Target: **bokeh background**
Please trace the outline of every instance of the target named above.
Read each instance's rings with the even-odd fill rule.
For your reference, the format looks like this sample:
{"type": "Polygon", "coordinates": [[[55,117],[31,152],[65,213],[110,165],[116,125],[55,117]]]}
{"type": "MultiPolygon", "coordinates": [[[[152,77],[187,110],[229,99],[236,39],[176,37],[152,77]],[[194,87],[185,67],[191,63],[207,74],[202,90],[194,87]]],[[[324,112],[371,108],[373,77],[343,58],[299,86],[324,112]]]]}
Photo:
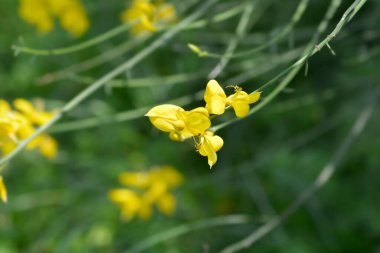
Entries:
{"type": "MultiPolygon", "coordinates": [[[[286,209],[295,198],[312,183],[347,135],[353,123],[380,82],[380,1],[368,1],[353,19],[330,44],[336,57],[326,47],[309,59],[307,74],[303,69],[283,92],[264,108],[252,116],[230,125],[217,133],[224,138],[224,147],[219,151],[217,164],[210,171],[206,158],[195,153],[192,142],[174,143],[163,133],[153,128],[148,119],[143,117],[116,123],[107,120],[108,115],[155,105],[174,98],[194,94],[206,86],[208,74],[220,60],[212,58],[199,58],[187,48],[186,43],[193,43],[210,52],[223,54],[234,35],[241,13],[220,22],[211,22],[212,17],[242,3],[236,0],[228,0],[215,3],[202,18],[209,22],[204,27],[181,32],[131,70],[117,77],[124,85],[137,80],[150,86],[141,88],[107,86],[84,101],[49,131],[59,142],[59,156],[52,162],[36,152],[27,151],[18,155],[3,172],[9,199],[7,204],[0,204],[0,253],[31,252],[124,252],[149,237],[177,226],[233,214],[248,215],[250,220],[242,224],[202,228],[159,243],[144,252],[216,252],[246,236],[286,209]],[[108,190],[119,186],[118,175],[124,171],[146,170],[157,165],[172,165],[185,176],[185,183],[174,191],[177,199],[177,211],[170,217],[156,212],[147,222],[137,219],[127,222],[120,219],[120,210],[106,198],[108,190]],[[97,126],[72,129],[66,123],[89,118],[101,119],[97,126]],[[181,75],[182,80],[173,84],[164,84],[167,75],[181,75]]],[[[89,32],[79,38],[72,38],[57,25],[52,32],[42,35],[18,16],[18,0],[1,0],[0,5],[0,98],[10,101],[16,98],[43,98],[50,109],[60,107],[86,87],[87,81],[101,77],[146,47],[158,37],[159,32],[127,52],[116,48],[134,37],[127,32],[87,49],[70,54],[54,56],[15,55],[10,46],[17,44],[42,49],[53,49],[72,45],[85,41],[120,25],[120,14],[130,1],[83,1],[90,20],[89,32]],[[75,75],[68,75],[50,84],[40,85],[42,76],[75,65],[116,49],[117,56],[98,66],[75,75]]],[[[331,180],[315,194],[282,225],[261,240],[242,252],[380,252],[380,190],[379,186],[380,168],[379,114],[377,106],[368,125],[343,158],[331,180]]],[[[302,54],[301,50],[314,34],[330,3],[325,0],[311,0],[302,18],[284,38],[257,53],[232,59],[217,79],[223,86],[239,84],[247,91],[253,91],[291,65],[302,54]]],[[[251,1],[256,6],[250,18],[251,26],[238,45],[236,53],[260,46],[278,33],[290,21],[299,1],[251,1]]],[[[181,1],[173,1],[180,20],[195,11],[200,3],[181,1]]],[[[320,39],[330,33],[352,1],[344,0],[320,39]]],[[[202,106],[205,102],[195,99],[184,108],[202,106]]],[[[264,98],[279,83],[275,83],[262,93],[264,98]]],[[[233,117],[231,113],[215,121],[221,123],[233,117]]]]}

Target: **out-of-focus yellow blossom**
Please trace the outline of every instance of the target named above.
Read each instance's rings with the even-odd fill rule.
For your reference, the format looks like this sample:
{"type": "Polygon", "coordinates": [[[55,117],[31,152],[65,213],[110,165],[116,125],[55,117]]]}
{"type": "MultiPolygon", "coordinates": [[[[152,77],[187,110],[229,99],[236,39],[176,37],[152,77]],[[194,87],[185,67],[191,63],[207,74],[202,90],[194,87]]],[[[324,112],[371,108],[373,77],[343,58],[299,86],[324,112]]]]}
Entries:
{"type": "Polygon", "coordinates": [[[37,27],[38,32],[42,33],[46,33],[52,30],[54,26],[54,21],[47,4],[45,0],[21,0],[19,7],[19,14],[22,19],[31,24],[37,27]]]}
{"type": "Polygon", "coordinates": [[[164,1],[137,0],[136,0],[133,0],[129,8],[122,12],[121,17],[123,22],[132,24],[131,33],[137,36],[144,33],[151,33],[155,32],[159,30],[161,26],[165,26],[176,21],[176,11],[174,5],[170,4],[165,4],[164,1]]]}
{"type": "Polygon", "coordinates": [[[206,103],[206,109],[210,112],[208,113],[213,114],[220,115],[224,113],[226,105],[226,95],[224,91],[217,81],[215,80],[211,80],[207,83],[206,90],[204,95],[204,99],[206,103]]]}
{"type": "Polygon", "coordinates": [[[36,103],[36,107],[30,102],[24,99],[19,98],[14,101],[14,107],[24,115],[32,124],[41,125],[42,125],[51,120],[55,113],[53,112],[48,112],[44,111],[44,104],[41,100],[37,100],[36,103]]]}
{"type": "MultiPolygon", "coordinates": [[[[89,27],[89,22],[85,12],[82,6],[81,6],[78,1],[73,7],[64,12],[60,15],[60,23],[63,29],[64,29],[68,32],[74,37],[79,37],[87,31],[89,27]]],[[[56,0],[51,0],[54,1],[56,0]]]]}
{"type": "Polygon", "coordinates": [[[227,106],[231,106],[234,110],[237,117],[245,117],[249,112],[250,104],[255,103],[260,99],[261,93],[256,91],[250,94],[246,93],[238,86],[232,86],[235,93],[227,97],[223,89],[216,80],[210,80],[206,86],[204,97],[206,103],[205,107],[199,107],[190,111],[186,111],[180,107],[166,104],[154,107],[146,114],[155,127],[165,132],[169,132],[170,139],[174,141],[181,141],[193,137],[197,151],[203,156],[207,156],[210,169],[217,161],[217,156],[216,152],[220,150],[224,144],[223,139],[212,132],[207,130],[211,127],[210,114],[219,115],[223,114],[227,106]]]}
{"type": "MultiPolygon", "coordinates": [[[[0,151],[2,155],[6,155],[13,151],[13,149],[17,146],[18,142],[27,138],[35,132],[35,127],[45,124],[48,121],[54,116],[54,112],[48,112],[44,111],[42,101],[37,101],[36,106],[24,99],[17,99],[13,102],[15,110],[13,110],[9,104],[5,100],[0,100],[0,151]]],[[[56,141],[50,136],[46,134],[42,134],[37,137],[27,145],[27,149],[31,150],[34,149],[39,149],[40,153],[49,159],[53,159],[56,157],[58,145],[56,141]]]]}
{"type": "Polygon", "coordinates": [[[124,172],[119,177],[119,181],[128,188],[116,189],[109,191],[108,197],[112,201],[119,205],[121,209],[121,214],[122,218],[128,221],[137,216],[141,219],[149,219],[152,214],[153,206],[156,206],[160,212],[166,215],[171,215],[175,211],[176,201],[175,197],[171,194],[170,190],[182,184],[183,180],[183,176],[171,166],[161,166],[148,171],[140,172],[124,172]]]}
{"type": "Polygon", "coordinates": [[[20,0],[19,11],[20,17],[29,23],[37,27],[37,30],[41,33],[46,33],[50,31],[54,28],[54,18],[58,18],[62,27],[74,37],[79,37],[88,30],[89,24],[88,18],[83,6],[79,0],[20,0]]]}
{"type": "Polygon", "coordinates": [[[256,91],[250,94],[245,93],[247,92],[242,91],[241,87],[237,86],[234,86],[235,92],[235,93],[229,96],[226,101],[227,105],[231,105],[233,108],[237,117],[241,118],[246,116],[249,112],[250,107],[249,105],[253,103],[256,103],[260,98],[261,93],[256,91]]]}
{"type": "Polygon", "coordinates": [[[211,168],[217,161],[217,156],[216,152],[220,150],[222,147],[224,143],[223,139],[212,132],[211,131],[207,131],[205,135],[199,137],[199,143],[197,143],[197,151],[203,156],[207,156],[208,158],[208,163],[210,167],[211,168]]]}
{"type": "Polygon", "coordinates": [[[3,180],[3,178],[4,177],[0,176],[0,196],[1,200],[5,203],[7,202],[7,190],[3,180]]]}

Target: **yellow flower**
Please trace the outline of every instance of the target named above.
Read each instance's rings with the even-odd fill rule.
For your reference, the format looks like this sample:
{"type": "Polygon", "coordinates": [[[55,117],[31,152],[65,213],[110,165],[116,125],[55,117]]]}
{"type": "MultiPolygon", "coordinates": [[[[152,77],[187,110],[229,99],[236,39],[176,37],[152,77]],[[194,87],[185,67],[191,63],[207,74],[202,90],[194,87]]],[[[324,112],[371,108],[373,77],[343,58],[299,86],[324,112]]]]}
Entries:
{"type": "Polygon", "coordinates": [[[184,111],[181,107],[173,105],[168,104],[165,104],[154,107],[145,114],[145,116],[148,116],[152,124],[157,128],[162,131],[167,132],[178,132],[183,130],[185,126],[185,122],[181,116],[180,112],[184,111]]]}
{"type": "Polygon", "coordinates": [[[0,196],[1,200],[5,203],[7,202],[7,190],[3,180],[2,176],[0,176],[0,196]]]}
{"type": "Polygon", "coordinates": [[[240,117],[245,117],[249,112],[250,107],[249,105],[253,103],[256,103],[260,98],[260,92],[254,92],[250,94],[248,94],[241,89],[240,87],[236,86],[235,87],[235,92],[234,94],[229,96],[226,101],[227,105],[231,105],[233,108],[237,117],[242,118],[240,117]]]}
{"type": "Polygon", "coordinates": [[[20,17],[29,23],[36,26],[38,30],[38,32],[42,33],[46,33],[52,30],[54,26],[53,18],[52,17],[49,11],[48,7],[45,3],[45,0],[21,0],[20,3],[19,9],[19,13],[20,17]]]}
{"type": "Polygon", "coordinates": [[[129,220],[133,218],[139,211],[141,207],[141,199],[136,193],[131,190],[127,189],[114,189],[109,192],[108,196],[110,200],[120,205],[122,210],[122,217],[127,220],[129,220]]]}
{"type": "Polygon", "coordinates": [[[137,36],[144,33],[152,33],[158,31],[158,26],[167,24],[176,21],[176,11],[174,6],[170,4],[158,3],[154,3],[148,0],[134,0],[129,8],[122,12],[121,18],[123,22],[132,24],[131,33],[137,36]]]}
{"type": "Polygon", "coordinates": [[[181,111],[180,113],[181,117],[185,123],[185,127],[184,128],[180,133],[180,134],[183,140],[184,139],[194,136],[200,135],[204,133],[211,125],[211,120],[210,122],[208,111],[203,107],[199,107],[189,111],[181,111]]]}
{"type": "Polygon", "coordinates": [[[162,166],[149,171],[139,172],[124,172],[119,177],[120,182],[126,186],[132,188],[119,189],[111,190],[108,195],[109,199],[119,205],[121,209],[122,217],[127,220],[132,219],[136,214],[142,219],[149,219],[152,214],[152,209],[155,204],[159,211],[167,215],[169,215],[173,213],[175,209],[176,203],[174,196],[169,191],[183,182],[183,178],[181,174],[171,166],[162,166]]]}
{"type": "Polygon", "coordinates": [[[56,140],[50,136],[46,134],[42,134],[35,139],[37,141],[37,145],[41,154],[47,158],[52,160],[56,158],[57,154],[58,146],[58,144],[56,140]]]}
{"type": "Polygon", "coordinates": [[[22,125],[26,125],[27,121],[22,115],[16,112],[12,111],[10,105],[4,100],[0,100],[0,142],[6,138],[16,139],[15,135],[22,125]]]}
{"type": "Polygon", "coordinates": [[[74,37],[79,37],[87,31],[89,26],[89,22],[85,12],[83,9],[83,7],[78,4],[74,7],[67,10],[60,15],[60,21],[62,28],[63,28],[67,31],[74,37]]]}
{"type": "Polygon", "coordinates": [[[15,108],[21,112],[32,124],[41,125],[45,124],[47,122],[53,117],[55,113],[53,112],[47,112],[43,111],[43,103],[39,100],[39,104],[41,108],[35,108],[33,104],[28,101],[24,99],[15,99],[14,104],[15,108]]]}
{"type": "MultiPolygon", "coordinates": [[[[36,109],[32,103],[24,99],[16,99],[13,104],[20,112],[16,111],[13,111],[9,104],[3,100],[0,100],[0,148],[2,155],[6,155],[13,151],[19,141],[26,139],[35,132],[35,125],[41,125],[47,122],[54,116],[54,112],[45,112],[43,109],[43,104],[40,100],[40,108],[36,109]]],[[[58,144],[52,137],[46,134],[41,134],[26,146],[30,150],[38,148],[41,154],[50,159],[56,158],[58,144]]]]}
{"type": "Polygon", "coordinates": [[[78,0],[20,0],[19,14],[22,19],[38,28],[36,29],[41,33],[46,33],[50,31],[54,28],[54,19],[55,17],[59,18],[63,28],[69,32],[72,36],[77,37],[83,34],[88,28],[89,22],[84,9],[80,1],[78,0]]]}
{"type": "Polygon", "coordinates": [[[217,156],[216,152],[220,150],[222,147],[224,143],[222,138],[214,134],[213,132],[207,131],[205,135],[201,136],[198,144],[197,145],[197,151],[203,156],[207,156],[208,158],[208,163],[210,167],[211,168],[217,161],[217,156]]]}
{"type": "Polygon", "coordinates": [[[148,173],[140,172],[123,172],[119,177],[119,181],[123,184],[127,186],[132,186],[140,188],[145,188],[149,185],[151,178],[149,174],[148,173]]]}
{"type": "Polygon", "coordinates": [[[182,174],[177,171],[174,167],[170,166],[162,166],[151,171],[150,173],[152,180],[163,180],[167,185],[170,188],[176,187],[182,184],[184,179],[183,178],[182,174]]]}
{"type": "Polygon", "coordinates": [[[157,200],[157,208],[158,208],[160,212],[164,213],[166,215],[170,215],[174,213],[176,206],[176,201],[175,197],[171,194],[169,193],[167,193],[163,195],[158,199],[157,200]]]}
{"type": "Polygon", "coordinates": [[[216,80],[211,80],[207,83],[206,90],[204,95],[204,99],[206,103],[206,109],[210,112],[208,113],[213,114],[220,115],[224,113],[226,104],[226,95],[224,91],[221,86],[220,86],[216,80]]]}

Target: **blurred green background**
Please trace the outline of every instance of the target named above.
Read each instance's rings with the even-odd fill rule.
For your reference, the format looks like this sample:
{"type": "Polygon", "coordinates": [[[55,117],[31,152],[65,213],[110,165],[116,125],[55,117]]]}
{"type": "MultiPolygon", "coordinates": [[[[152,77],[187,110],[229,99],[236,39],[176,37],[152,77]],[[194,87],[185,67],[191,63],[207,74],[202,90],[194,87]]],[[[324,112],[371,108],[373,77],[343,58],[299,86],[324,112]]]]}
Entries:
{"type": "MultiPolygon", "coordinates": [[[[284,210],[314,180],[348,133],[354,121],[376,87],[380,86],[380,10],[380,1],[372,0],[367,2],[354,18],[330,44],[337,56],[333,56],[326,47],[309,59],[307,75],[303,69],[283,92],[267,106],[252,116],[222,129],[218,134],[224,139],[224,147],[219,151],[217,164],[210,171],[206,158],[195,153],[192,142],[174,143],[165,134],[154,129],[147,118],[139,117],[133,121],[105,124],[73,131],[57,131],[51,133],[59,141],[59,155],[53,162],[36,153],[27,151],[20,154],[8,165],[3,174],[8,190],[8,204],[0,204],[0,253],[29,252],[123,252],[150,236],[176,226],[232,214],[243,214],[251,217],[250,223],[204,228],[163,242],[144,252],[218,252],[228,245],[241,239],[284,210]],[[122,171],[147,169],[166,163],[175,167],[185,176],[185,183],[175,191],[178,204],[175,215],[168,217],[156,212],[150,221],[133,220],[125,223],[119,217],[119,209],[107,199],[107,190],[120,186],[117,178],[122,171]]],[[[344,157],[332,179],[281,226],[244,252],[380,252],[380,187],[380,144],[379,137],[380,121],[377,107],[367,127],[344,157]]],[[[42,49],[51,49],[69,46],[94,37],[120,24],[119,15],[129,1],[83,1],[91,23],[89,31],[80,39],[73,39],[58,26],[50,33],[42,35],[18,17],[18,0],[1,0],[0,5],[0,98],[10,101],[20,97],[30,99],[38,97],[45,99],[50,109],[59,107],[87,87],[76,77],[67,77],[47,85],[38,84],[40,77],[106,53],[133,38],[127,32],[90,48],[72,54],[53,56],[14,55],[11,46],[15,44],[42,49]]],[[[57,124],[95,117],[105,120],[106,116],[147,106],[152,106],[181,96],[194,94],[206,86],[208,73],[218,64],[218,59],[197,57],[186,46],[190,41],[211,52],[224,53],[235,32],[241,13],[221,22],[211,22],[212,17],[242,3],[236,0],[226,0],[215,3],[202,18],[209,22],[206,26],[181,32],[131,70],[118,77],[128,83],[131,79],[150,78],[151,86],[142,88],[120,87],[102,89],[76,108],[57,124]],[[167,85],[157,78],[176,74],[186,74],[182,82],[167,85]]],[[[239,84],[247,91],[253,91],[296,61],[302,55],[300,49],[312,38],[331,1],[311,0],[302,18],[283,39],[255,54],[232,59],[217,79],[223,86],[239,84]]],[[[240,52],[260,46],[278,33],[290,21],[299,1],[276,1],[253,1],[256,7],[250,18],[251,25],[235,51],[240,52]]],[[[87,78],[99,78],[146,47],[160,35],[154,35],[131,50],[80,74],[87,78]]],[[[321,38],[331,32],[345,11],[353,1],[343,1],[321,38]]],[[[195,11],[199,4],[184,9],[184,1],[171,1],[176,5],[180,20],[195,11]]],[[[186,105],[186,110],[205,104],[199,100],[186,105]]],[[[215,123],[232,118],[232,113],[228,113],[215,123]]],[[[276,83],[262,93],[265,98],[276,83]]]]}

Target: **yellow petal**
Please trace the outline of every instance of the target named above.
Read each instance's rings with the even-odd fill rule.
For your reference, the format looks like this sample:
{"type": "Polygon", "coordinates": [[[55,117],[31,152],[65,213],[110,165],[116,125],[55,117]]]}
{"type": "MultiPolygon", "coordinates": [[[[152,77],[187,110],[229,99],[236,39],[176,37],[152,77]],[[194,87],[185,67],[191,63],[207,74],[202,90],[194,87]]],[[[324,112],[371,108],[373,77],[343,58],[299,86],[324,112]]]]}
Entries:
{"type": "Polygon", "coordinates": [[[235,101],[237,102],[233,102],[232,105],[233,108],[237,117],[240,118],[247,116],[248,113],[250,108],[248,103],[244,101],[235,101]]]}
{"type": "Polygon", "coordinates": [[[21,112],[26,114],[33,113],[34,113],[35,110],[33,104],[28,101],[24,99],[16,99],[14,102],[14,104],[15,108],[21,112]]]}
{"type": "Polygon", "coordinates": [[[208,158],[208,163],[210,167],[211,168],[217,161],[217,156],[216,151],[215,151],[207,140],[205,140],[203,145],[204,151],[208,158]]]}
{"type": "Polygon", "coordinates": [[[256,91],[249,94],[249,104],[255,103],[260,99],[261,93],[262,92],[258,92],[256,91]]]}
{"type": "Polygon", "coordinates": [[[0,196],[1,200],[5,203],[7,202],[7,190],[3,180],[2,176],[0,176],[0,196]]]}
{"type": "Polygon", "coordinates": [[[172,215],[175,210],[176,204],[176,200],[174,196],[172,194],[168,193],[159,198],[156,203],[159,211],[167,215],[172,215]]]}
{"type": "Polygon", "coordinates": [[[203,107],[199,107],[189,111],[180,112],[180,113],[183,118],[185,122],[185,128],[183,132],[180,133],[185,137],[188,137],[201,134],[204,134],[207,129],[211,126],[211,120],[210,122],[208,111],[203,107]]]}
{"type": "Polygon", "coordinates": [[[226,104],[226,99],[224,99],[219,96],[212,96],[209,100],[208,104],[207,102],[206,105],[206,109],[212,114],[220,115],[224,113],[226,104]]]}
{"type": "Polygon", "coordinates": [[[207,141],[209,142],[213,149],[214,150],[217,152],[218,151],[223,147],[224,142],[222,138],[216,135],[214,136],[206,136],[207,141]]]}
{"type": "Polygon", "coordinates": [[[150,110],[148,112],[145,116],[148,116],[152,124],[157,128],[162,131],[167,132],[173,132],[182,130],[185,126],[185,124],[183,120],[179,118],[180,116],[179,112],[184,111],[182,108],[174,105],[166,104],[165,104],[154,107],[150,110]]]}
{"type": "Polygon", "coordinates": [[[210,80],[206,86],[206,90],[204,95],[204,99],[206,103],[206,108],[209,112],[210,114],[214,114],[219,115],[224,113],[226,102],[226,96],[224,91],[221,86],[220,86],[216,80],[210,80]]]}

